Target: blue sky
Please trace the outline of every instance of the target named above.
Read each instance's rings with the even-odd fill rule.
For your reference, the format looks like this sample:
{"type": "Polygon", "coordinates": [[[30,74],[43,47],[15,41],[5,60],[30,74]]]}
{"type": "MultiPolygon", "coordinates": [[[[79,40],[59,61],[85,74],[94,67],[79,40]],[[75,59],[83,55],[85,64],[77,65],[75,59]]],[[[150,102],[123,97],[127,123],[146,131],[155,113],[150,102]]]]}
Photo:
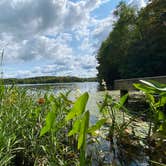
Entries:
{"type": "MultiPolygon", "coordinates": [[[[97,64],[95,57],[101,43],[108,35],[112,28],[112,24],[115,19],[112,12],[120,1],[118,0],[34,0],[0,0],[0,52],[4,47],[5,51],[3,65],[4,78],[14,77],[21,78],[28,77],[49,75],[60,76],[66,76],[91,77],[96,76],[97,72],[96,68],[97,64]]],[[[136,3],[140,8],[145,6],[144,0],[126,0],[126,3],[134,4],[136,3]]]]}

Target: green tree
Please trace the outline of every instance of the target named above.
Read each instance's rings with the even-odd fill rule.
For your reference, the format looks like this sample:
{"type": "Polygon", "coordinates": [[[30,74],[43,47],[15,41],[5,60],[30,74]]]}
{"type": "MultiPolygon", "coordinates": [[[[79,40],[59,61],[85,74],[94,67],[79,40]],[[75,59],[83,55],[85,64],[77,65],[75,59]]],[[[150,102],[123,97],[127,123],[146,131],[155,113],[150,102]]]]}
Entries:
{"type": "Polygon", "coordinates": [[[129,50],[128,51],[128,57],[125,62],[121,71],[121,77],[125,78],[136,77],[150,76],[165,75],[166,73],[166,64],[165,66],[166,58],[166,44],[165,46],[166,40],[166,26],[163,24],[166,19],[164,16],[165,11],[166,7],[166,3],[164,1],[160,0],[156,0],[151,3],[139,13],[139,17],[137,19],[137,27],[139,31],[140,37],[136,42],[131,45],[129,50]]]}
{"type": "Polygon", "coordinates": [[[120,78],[120,74],[119,65],[121,65],[125,58],[126,58],[129,47],[134,41],[137,35],[136,26],[135,22],[136,18],[136,13],[134,9],[134,8],[128,6],[123,2],[121,2],[117,7],[117,8],[114,13],[114,15],[118,18],[117,22],[114,23],[113,30],[109,35],[109,36],[102,44],[98,52],[97,57],[97,58],[99,65],[97,68],[98,70],[98,76],[100,83],[103,78],[106,81],[107,85],[112,84],[114,79],[116,79],[120,78]]]}
{"type": "Polygon", "coordinates": [[[166,3],[162,0],[154,0],[145,7],[145,8],[140,11],[138,11],[122,2],[118,6],[114,13],[118,20],[114,24],[113,29],[106,40],[102,44],[97,54],[97,58],[99,65],[97,68],[98,70],[98,78],[100,82],[103,78],[108,85],[112,84],[115,79],[123,78],[142,77],[149,76],[166,75],[166,64],[165,66],[166,58],[166,44],[166,13],[165,11],[166,7],[166,3]]]}

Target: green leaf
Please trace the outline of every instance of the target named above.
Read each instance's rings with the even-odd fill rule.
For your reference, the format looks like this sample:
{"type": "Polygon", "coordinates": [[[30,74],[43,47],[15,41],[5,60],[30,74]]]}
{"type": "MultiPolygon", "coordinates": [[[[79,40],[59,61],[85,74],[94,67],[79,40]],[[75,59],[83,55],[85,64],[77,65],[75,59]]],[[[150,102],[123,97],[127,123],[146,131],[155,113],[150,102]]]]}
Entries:
{"type": "Polygon", "coordinates": [[[81,121],[82,120],[78,119],[74,122],[72,129],[69,133],[68,136],[69,136],[79,133],[81,121]]]}
{"type": "Polygon", "coordinates": [[[161,101],[160,106],[162,106],[166,105],[166,97],[164,95],[163,97],[162,95],[161,99],[160,103],[161,101]]]}
{"type": "Polygon", "coordinates": [[[158,102],[155,103],[155,106],[158,107],[163,107],[163,110],[165,105],[166,105],[166,97],[165,96],[161,96],[160,94],[160,100],[159,98],[158,102]]]}
{"type": "Polygon", "coordinates": [[[156,166],[166,166],[166,164],[161,163],[154,161],[150,160],[150,162],[156,164],[156,166]]]}
{"type": "Polygon", "coordinates": [[[52,111],[48,113],[46,117],[46,125],[41,129],[40,133],[40,137],[44,135],[46,133],[50,131],[54,123],[56,115],[54,111],[52,111]]]}
{"type": "Polygon", "coordinates": [[[123,105],[124,105],[128,97],[128,94],[125,95],[121,97],[119,103],[121,108],[123,105]]]}
{"type": "Polygon", "coordinates": [[[146,85],[140,84],[134,83],[136,84],[133,84],[135,88],[136,88],[146,93],[149,93],[154,94],[159,93],[159,90],[156,89],[152,87],[146,85]]]}
{"type": "MultiPolygon", "coordinates": [[[[106,107],[108,103],[108,99],[109,97],[108,92],[105,96],[105,97],[101,105],[99,104],[100,109],[99,112],[102,113],[103,112],[105,107],[106,107]]],[[[112,99],[111,98],[111,100],[112,100],[112,99]]]]}
{"type": "Polygon", "coordinates": [[[72,119],[77,116],[81,115],[85,110],[86,106],[89,96],[89,95],[86,91],[84,94],[80,96],[74,104],[71,110],[67,116],[66,119],[68,121],[72,119]]]}
{"type": "Polygon", "coordinates": [[[159,111],[158,114],[158,120],[162,120],[166,119],[165,114],[161,111],[159,111]]]}
{"type": "Polygon", "coordinates": [[[158,131],[162,132],[164,129],[163,124],[161,124],[158,130],[158,131]]]}
{"type": "Polygon", "coordinates": [[[166,98],[166,92],[161,92],[160,95],[161,96],[166,98]]]}
{"type": "Polygon", "coordinates": [[[88,129],[88,133],[94,134],[95,131],[100,129],[102,125],[106,122],[107,119],[105,118],[106,119],[102,119],[96,122],[96,124],[92,126],[88,129]]]}
{"type": "Polygon", "coordinates": [[[155,99],[153,95],[149,94],[147,94],[147,97],[151,104],[155,104],[155,99]]]}
{"type": "Polygon", "coordinates": [[[158,82],[152,80],[144,81],[146,80],[141,80],[139,81],[147,85],[156,89],[160,91],[166,91],[166,84],[162,84],[158,82]]]}
{"type": "Polygon", "coordinates": [[[86,112],[85,112],[81,122],[80,130],[78,140],[78,149],[79,149],[83,146],[84,146],[86,139],[86,137],[89,125],[89,111],[88,111],[86,112]]]}
{"type": "Polygon", "coordinates": [[[68,95],[70,92],[71,91],[67,92],[65,95],[62,93],[60,93],[61,98],[68,104],[70,104],[68,105],[72,104],[72,101],[68,99],[68,95]]]}

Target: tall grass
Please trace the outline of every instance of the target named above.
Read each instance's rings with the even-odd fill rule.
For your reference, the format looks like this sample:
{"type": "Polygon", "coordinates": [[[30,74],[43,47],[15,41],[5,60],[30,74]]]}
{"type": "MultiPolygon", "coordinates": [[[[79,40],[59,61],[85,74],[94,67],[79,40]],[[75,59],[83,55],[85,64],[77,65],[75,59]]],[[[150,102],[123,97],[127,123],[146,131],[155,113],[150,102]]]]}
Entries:
{"type": "Polygon", "coordinates": [[[73,153],[72,148],[65,142],[67,137],[67,127],[65,121],[65,114],[69,111],[70,107],[69,102],[65,95],[55,96],[47,94],[39,98],[37,94],[33,95],[27,93],[25,89],[21,89],[16,87],[6,87],[2,84],[0,87],[0,129],[1,133],[0,137],[1,141],[0,152],[0,163],[5,163],[0,165],[18,165],[18,163],[24,165],[32,165],[42,163],[42,162],[46,164],[51,163],[65,165],[72,165],[77,159],[77,153],[71,162],[68,157],[73,153]],[[41,130],[45,123],[45,116],[46,118],[46,124],[49,117],[54,118],[53,120],[54,124],[50,130],[51,134],[46,134],[42,137],[40,137],[41,130]],[[54,116],[51,114],[54,113],[54,116]]]}

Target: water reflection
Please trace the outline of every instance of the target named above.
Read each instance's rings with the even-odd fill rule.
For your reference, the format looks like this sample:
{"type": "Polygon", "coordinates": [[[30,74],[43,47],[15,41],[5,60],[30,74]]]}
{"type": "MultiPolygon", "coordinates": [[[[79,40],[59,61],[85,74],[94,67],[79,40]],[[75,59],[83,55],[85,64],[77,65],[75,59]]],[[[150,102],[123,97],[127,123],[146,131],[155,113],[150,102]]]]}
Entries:
{"type": "Polygon", "coordinates": [[[99,114],[98,107],[96,103],[102,100],[104,95],[104,93],[102,92],[98,92],[99,90],[99,83],[97,82],[73,82],[71,83],[59,83],[41,84],[22,84],[18,85],[19,87],[24,88],[25,88],[31,93],[41,92],[41,94],[48,93],[52,93],[57,94],[62,92],[63,93],[70,91],[70,99],[72,100],[76,100],[74,99],[82,94],[82,93],[87,92],[89,93],[89,99],[87,105],[87,109],[90,110],[91,113],[90,120],[93,125],[96,122],[98,114],[99,114]]]}
{"type": "Polygon", "coordinates": [[[18,86],[26,88],[30,89],[29,88],[36,90],[52,90],[56,93],[58,92],[75,91],[79,89],[81,92],[85,92],[94,93],[98,91],[99,84],[96,82],[74,82],[70,83],[58,83],[42,84],[19,84],[18,86]]]}

